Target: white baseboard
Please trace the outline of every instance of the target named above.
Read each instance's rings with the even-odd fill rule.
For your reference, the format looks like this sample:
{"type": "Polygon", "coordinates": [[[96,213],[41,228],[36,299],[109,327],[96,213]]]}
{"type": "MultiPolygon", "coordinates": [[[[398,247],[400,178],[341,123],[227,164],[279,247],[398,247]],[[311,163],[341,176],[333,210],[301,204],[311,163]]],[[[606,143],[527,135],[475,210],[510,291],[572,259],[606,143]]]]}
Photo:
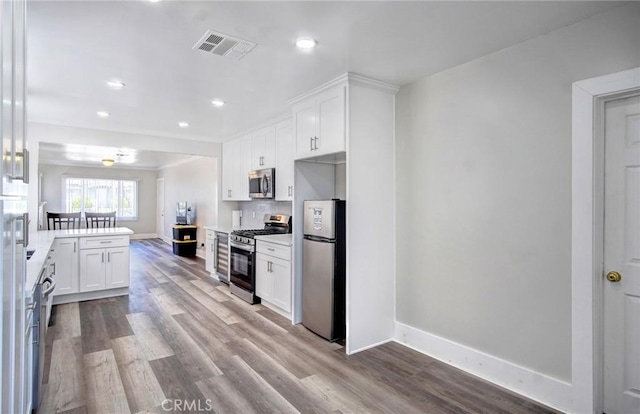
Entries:
{"type": "Polygon", "coordinates": [[[118,296],[129,295],[129,286],[125,287],[87,292],[82,292],[71,294],[58,295],[54,295],[52,304],[54,305],[84,301],[118,296]]]}
{"type": "MultiPolygon", "coordinates": [[[[394,341],[394,340],[395,339],[391,338],[382,341],[359,348],[354,350],[350,350],[348,346],[347,347],[346,354],[351,355],[379,346],[389,342],[394,341]]],[[[348,344],[349,340],[347,338],[347,346],[348,344]]]]}
{"type": "Polygon", "coordinates": [[[148,233],[146,234],[140,233],[136,234],[134,234],[129,237],[133,240],[146,239],[153,239],[158,238],[157,234],[155,233],[148,233]]]}
{"type": "Polygon", "coordinates": [[[160,236],[162,237],[158,237],[166,243],[170,245],[172,245],[172,238],[167,236],[160,236]]]}
{"type": "Polygon", "coordinates": [[[268,302],[263,300],[261,300],[261,304],[265,307],[286,318],[290,321],[291,321],[291,314],[268,302]]]}
{"type": "Polygon", "coordinates": [[[564,412],[571,412],[573,391],[571,384],[542,374],[460,344],[401,323],[396,321],[395,330],[395,341],[401,344],[505,388],[546,405],[564,412]]]}

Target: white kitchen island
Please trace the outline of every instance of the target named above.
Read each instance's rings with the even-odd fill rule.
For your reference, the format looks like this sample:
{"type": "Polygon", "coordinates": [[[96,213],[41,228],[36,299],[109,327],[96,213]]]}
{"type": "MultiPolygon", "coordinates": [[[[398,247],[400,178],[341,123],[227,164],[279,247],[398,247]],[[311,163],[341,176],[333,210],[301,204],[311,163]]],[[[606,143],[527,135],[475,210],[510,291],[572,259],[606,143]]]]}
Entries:
{"type": "Polygon", "coordinates": [[[125,227],[107,228],[41,231],[30,233],[29,249],[35,249],[35,253],[27,263],[26,288],[34,286],[44,267],[52,275],[56,285],[53,301],[54,304],[74,302],[129,294],[129,249],[130,237],[134,231],[125,227]]]}

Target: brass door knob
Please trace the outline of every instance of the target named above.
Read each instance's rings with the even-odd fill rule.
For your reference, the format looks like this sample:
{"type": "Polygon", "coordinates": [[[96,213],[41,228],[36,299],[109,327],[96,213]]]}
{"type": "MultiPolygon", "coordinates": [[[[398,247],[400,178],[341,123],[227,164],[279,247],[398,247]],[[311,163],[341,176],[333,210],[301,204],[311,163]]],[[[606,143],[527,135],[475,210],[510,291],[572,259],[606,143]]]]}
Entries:
{"type": "Polygon", "coordinates": [[[607,280],[613,283],[616,283],[621,281],[622,277],[620,273],[616,271],[609,271],[606,276],[607,280]]]}

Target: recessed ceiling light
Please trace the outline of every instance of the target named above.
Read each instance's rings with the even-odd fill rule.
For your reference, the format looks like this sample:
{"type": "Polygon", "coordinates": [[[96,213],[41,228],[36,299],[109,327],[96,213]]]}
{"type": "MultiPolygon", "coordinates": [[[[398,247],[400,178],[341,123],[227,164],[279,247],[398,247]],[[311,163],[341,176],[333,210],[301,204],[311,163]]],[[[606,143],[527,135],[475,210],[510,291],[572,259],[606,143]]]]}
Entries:
{"type": "Polygon", "coordinates": [[[122,89],[125,85],[123,82],[117,81],[108,81],[107,84],[111,89],[118,90],[122,89]]]}
{"type": "Polygon", "coordinates": [[[102,118],[106,118],[110,116],[110,113],[108,112],[103,111],[99,111],[98,110],[97,115],[102,118]]]}
{"type": "Polygon", "coordinates": [[[211,101],[211,104],[217,107],[220,107],[224,105],[225,103],[224,101],[217,99],[211,101]]]}
{"type": "Polygon", "coordinates": [[[183,128],[187,128],[189,127],[189,123],[187,122],[180,122],[178,123],[179,127],[183,128]]]}
{"type": "Polygon", "coordinates": [[[303,49],[309,49],[314,48],[317,44],[317,43],[314,39],[308,38],[298,38],[295,43],[296,47],[303,49]]]}

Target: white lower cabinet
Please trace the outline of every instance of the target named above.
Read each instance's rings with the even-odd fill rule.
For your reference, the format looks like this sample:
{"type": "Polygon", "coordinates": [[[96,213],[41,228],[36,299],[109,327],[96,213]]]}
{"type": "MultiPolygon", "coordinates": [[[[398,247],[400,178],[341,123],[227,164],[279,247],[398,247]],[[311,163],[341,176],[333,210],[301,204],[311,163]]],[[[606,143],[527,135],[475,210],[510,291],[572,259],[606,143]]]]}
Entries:
{"type": "Polygon", "coordinates": [[[125,287],[129,286],[129,247],[112,247],[101,249],[85,249],[80,251],[80,291],[84,292],[125,287]]]}
{"type": "Polygon", "coordinates": [[[106,249],[105,248],[107,256],[106,269],[105,288],[108,289],[124,287],[128,287],[130,274],[129,269],[130,258],[129,257],[129,247],[115,247],[106,249]]]}
{"type": "Polygon", "coordinates": [[[216,273],[215,263],[216,245],[216,235],[215,231],[211,230],[206,230],[206,235],[205,248],[206,252],[205,261],[206,270],[213,275],[216,273]]]}
{"type": "Polygon", "coordinates": [[[56,283],[55,295],[59,295],[70,294],[79,292],[79,271],[78,238],[57,238],[54,242],[50,252],[51,253],[53,270],[56,283]]]}
{"type": "Polygon", "coordinates": [[[290,247],[280,245],[258,240],[256,250],[256,294],[263,301],[275,306],[288,315],[291,311],[291,289],[292,285],[290,253],[290,247]]]}

